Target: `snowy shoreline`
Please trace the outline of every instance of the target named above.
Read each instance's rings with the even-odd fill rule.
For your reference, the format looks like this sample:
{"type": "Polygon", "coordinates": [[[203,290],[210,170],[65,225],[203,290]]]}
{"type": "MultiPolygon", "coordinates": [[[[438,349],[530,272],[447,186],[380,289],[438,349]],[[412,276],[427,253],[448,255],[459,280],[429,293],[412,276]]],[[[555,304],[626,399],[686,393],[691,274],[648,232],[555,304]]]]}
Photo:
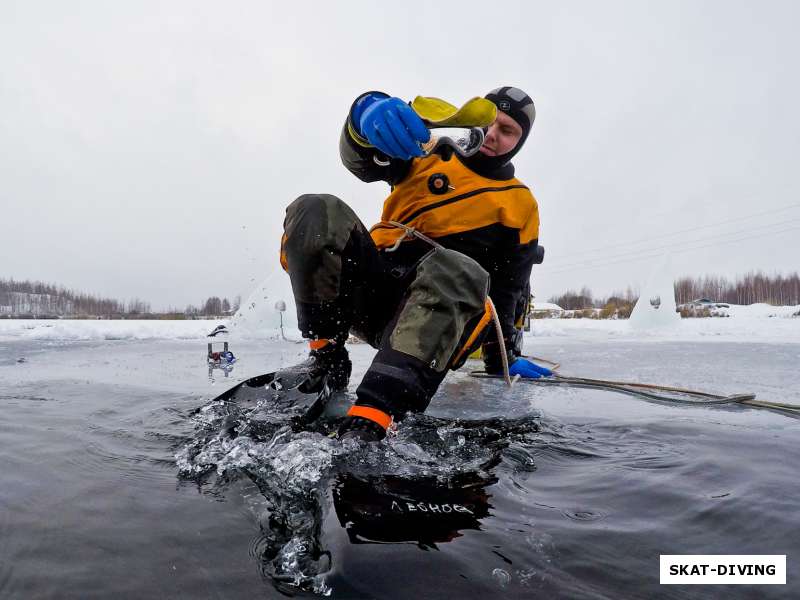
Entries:
{"type": "MultiPolygon", "coordinates": [[[[800,317],[791,317],[800,307],[778,307],[762,304],[746,306],[731,306],[729,310],[730,317],[683,319],[668,326],[643,329],[634,327],[629,320],[561,319],[537,319],[532,321],[532,331],[525,336],[535,338],[606,339],[610,341],[615,339],[653,341],[800,343],[800,317]]],[[[29,340],[74,341],[99,340],[137,340],[160,339],[194,340],[205,339],[207,334],[215,325],[216,321],[171,321],[49,320],[11,320],[0,320],[0,341],[29,340]]],[[[280,330],[276,328],[255,328],[228,323],[232,339],[271,340],[280,339],[280,330]]],[[[294,326],[287,322],[285,330],[288,337],[299,338],[294,326]]]]}
{"type": "Polygon", "coordinates": [[[525,335],[540,339],[547,338],[563,338],[598,341],[598,339],[634,341],[736,342],[761,343],[800,343],[800,318],[784,318],[739,320],[720,318],[706,318],[702,319],[683,319],[670,328],[634,329],[627,320],[598,320],[578,319],[538,320],[533,322],[533,331],[525,335]]]}
{"type": "Polygon", "coordinates": [[[630,341],[742,342],[781,343],[800,343],[800,317],[791,316],[800,310],[799,306],[773,306],[766,304],[755,304],[747,306],[731,305],[726,310],[728,317],[687,318],[649,327],[631,320],[565,319],[541,319],[532,321],[532,331],[529,335],[538,338],[565,337],[577,340],[619,339],[630,341]]]}

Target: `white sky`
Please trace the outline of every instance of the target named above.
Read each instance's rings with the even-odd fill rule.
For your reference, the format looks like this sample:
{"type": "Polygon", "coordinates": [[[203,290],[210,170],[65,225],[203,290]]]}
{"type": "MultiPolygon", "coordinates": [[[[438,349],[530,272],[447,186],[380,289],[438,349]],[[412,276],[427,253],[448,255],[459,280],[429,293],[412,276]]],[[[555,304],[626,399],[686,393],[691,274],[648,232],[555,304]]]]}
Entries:
{"type": "Polygon", "coordinates": [[[654,254],[672,247],[674,274],[738,274],[753,269],[788,272],[800,269],[800,186],[795,172],[800,154],[798,5],[790,2],[401,2],[49,2],[0,0],[0,277],[42,280],[123,300],[138,296],[159,308],[197,304],[210,295],[245,296],[275,268],[285,206],[301,192],[329,192],[350,203],[368,226],[378,219],[387,186],[358,182],[338,161],[338,134],[353,97],[375,88],[409,100],[418,94],[440,96],[457,104],[503,84],[521,87],[534,97],[538,116],[528,144],[515,161],[517,173],[539,199],[546,263],[534,269],[534,289],[539,299],[584,285],[601,295],[646,281],[654,254]]]}

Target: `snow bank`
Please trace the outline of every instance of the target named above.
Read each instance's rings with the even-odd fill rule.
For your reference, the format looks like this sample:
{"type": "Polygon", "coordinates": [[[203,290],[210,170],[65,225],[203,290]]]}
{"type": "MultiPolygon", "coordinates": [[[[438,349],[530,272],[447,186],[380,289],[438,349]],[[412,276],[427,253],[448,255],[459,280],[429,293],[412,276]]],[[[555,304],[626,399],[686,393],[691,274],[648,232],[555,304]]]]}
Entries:
{"type": "Polygon", "coordinates": [[[800,317],[790,316],[800,310],[800,306],[788,307],[777,307],[764,304],[755,304],[750,306],[732,305],[727,310],[728,317],[719,317],[680,319],[673,324],[652,329],[641,329],[633,326],[629,320],[557,319],[532,320],[532,337],[569,337],[575,339],[621,338],[626,340],[637,339],[649,341],[704,341],[786,343],[800,343],[800,317]]]}
{"type": "Polygon", "coordinates": [[[774,306],[767,304],[760,303],[749,305],[736,305],[732,304],[726,309],[719,309],[726,311],[731,317],[744,318],[789,318],[800,310],[800,306],[774,306]]]}
{"type": "MultiPolygon", "coordinates": [[[[721,317],[682,319],[669,326],[650,330],[635,329],[628,320],[564,319],[537,319],[532,321],[532,332],[528,334],[537,337],[569,337],[575,339],[639,339],[650,341],[658,340],[771,342],[778,343],[800,343],[800,317],[791,317],[800,307],[778,307],[762,304],[747,306],[730,305],[728,318],[721,317]]],[[[55,341],[177,339],[195,340],[202,339],[221,321],[207,320],[172,321],[158,320],[150,321],[66,320],[0,320],[0,341],[13,340],[51,340],[55,341]]],[[[231,333],[227,339],[280,339],[280,330],[271,318],[268,323],[249,323],[234,317],[227,325],[231,333]]],[[[299,335],[290,316],[283,322],[287,338],[298,339],[299,335]]],[[[225,341],[224,335],[208,340],[225,341]]]]}
{"type": "MultiPolygon", "coordinates": [[[[108,340],[184,339],[189,340],[205,339],[207,335],[220,321],[202,320],[171,321],[167,320],[137,320],[133,321],[113,320],[65,320],[0,320],[0,341],[15,340],[42,340],[65,341],[108,340]]],[[[267,339],[276,338],[280,335],[278,330],[266,330],[260,333],[267,339]]],[[[210,341],[225,341],[224,335],[207,339],[210,341]]]]}
{"type": "Polygon", "coordinates": [[[276,269],[256,289],[233,317],[227,320],[188,320],[184,321],[146,320],[0,320],[0,341],[14,339],[66,341],[96,340],[203,339],[219,324],[224,323],[230,332],[207,340],[214,341],[249,339],[262,340],[281,339],[281,325],[287,339],[298,339],[297,320],[289,278],[281,269],[276,269]],[[278,310],[279,302],[283,311],[278,310]]]}

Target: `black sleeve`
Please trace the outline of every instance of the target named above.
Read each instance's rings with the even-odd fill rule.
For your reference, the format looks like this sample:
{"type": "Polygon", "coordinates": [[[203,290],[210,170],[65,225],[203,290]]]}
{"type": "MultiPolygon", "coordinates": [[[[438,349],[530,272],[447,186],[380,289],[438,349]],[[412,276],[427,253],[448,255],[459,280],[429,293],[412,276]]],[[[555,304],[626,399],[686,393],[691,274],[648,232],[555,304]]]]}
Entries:
{"type": "Polygon", "coordinates": [[[358,178],[365,182],[384,181],[394,186],[408,174],[412,162],[388,157],[376,148],[360,135],[352,120],[353,108],[359,100],[366,95],[375,92],[368,92],[358,97],[354,102],[349,113],[340,137],[339,150],[341,159],[345,167],[358,178]]]}
{"type": "MultiPolygon", "coordinates": [[[[489,294],[497,311],[503,333],[503,342],[511,363],[521,352],[520,330],[516,328],[516,321],[521,316],[516,313],[523,312],[528,303],[531,270],[536,258],[537,240],[532,240],[530,243],[518,246],[506,255],[497,257],[494,268],[490,270],[491,281],[489,294]]],[[[502,367],[499,342],[493,327],[488,334],[483,347],[484,362],[487,371],[499,371],[502,367]]]]}

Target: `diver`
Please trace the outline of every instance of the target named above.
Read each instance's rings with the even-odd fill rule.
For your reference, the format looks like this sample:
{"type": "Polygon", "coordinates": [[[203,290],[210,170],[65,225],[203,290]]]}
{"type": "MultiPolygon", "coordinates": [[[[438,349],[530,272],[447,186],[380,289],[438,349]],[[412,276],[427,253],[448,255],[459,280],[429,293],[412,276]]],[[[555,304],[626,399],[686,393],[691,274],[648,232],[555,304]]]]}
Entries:
{"type": "MultiPolygon", "coordinates": [[[[521,356],[521,318],[527,311],[532,264],[541,262],[538,204],[529,188],[516,178],[512,160],[527,140],[536,115],[533,100],[516,87],[499,87],[478,101],[490,107],[492,116],[479,151],[471,156],[424,154],[421,145],[429,141],[431,132],[413,104],[377,91],[363,93],[353,102],[340,137],[339,149],[343,164],[364,182],[384,181],[391,186],[379,223],[368,230],[345,201],[328,194],[303,194],[287,207],[281,246],[281,264],[290,276],[302,336],[310,341],[309,360],[288,370],[305,375],[304,391],[346,389],[352,369],[344,342],[351,332],[379,350],[356,391],[357,399],[339,428],[340,437],[371,441],[383,438],[388,427],[409,412],[424,412],[448,370],[460,367],[472,351],[480,347],[488,373],[502,372],[501,346],[507,351],[510,375],[538,378],[544,369],[521,356]],[[492,303],[502,329],[502,340],[490,326],[492,303]]],[[[422,98],[443,116],[458,109],[438,99],[422,98]]]]}

